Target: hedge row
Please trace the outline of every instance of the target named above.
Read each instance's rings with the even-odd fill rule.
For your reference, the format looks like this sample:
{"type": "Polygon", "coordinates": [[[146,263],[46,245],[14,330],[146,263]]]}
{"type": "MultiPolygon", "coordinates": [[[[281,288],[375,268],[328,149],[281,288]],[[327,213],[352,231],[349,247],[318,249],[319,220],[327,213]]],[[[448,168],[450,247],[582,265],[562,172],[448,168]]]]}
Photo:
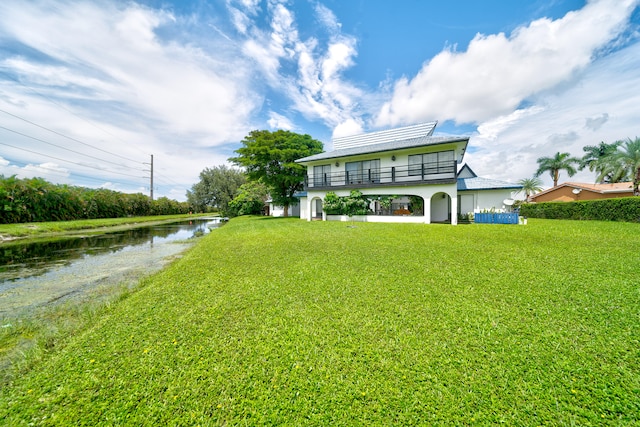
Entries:
{"type": "Polygon", "coordinates": [[[105,189],[93,189],[64,185],[52,184],[41,178],[19,179],[14,176],[6,178],[0,174],[0,224],[18,223],[125,217],[134,216],[167,215],[188,213],[190,209],[187,203],[174,201],[165,197],[151,201],[147,196],[140,193],[134,194],[127,194],[105,189]]]}
{"type": "Polygon", "coordinates": [[[586,201],[530,203],[521,205],[520,210],[520,215],[532,218],[559,219],[586,220],[620,221],[627,222],[640,222],[640,197],[629,197],[625,198],[618,198],[586,201]]]}

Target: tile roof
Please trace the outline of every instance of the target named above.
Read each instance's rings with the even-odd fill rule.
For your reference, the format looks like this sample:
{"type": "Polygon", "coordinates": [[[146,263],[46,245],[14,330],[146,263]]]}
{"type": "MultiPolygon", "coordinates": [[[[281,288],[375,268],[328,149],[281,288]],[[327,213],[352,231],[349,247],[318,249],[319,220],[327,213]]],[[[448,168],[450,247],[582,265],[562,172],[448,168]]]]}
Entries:
{"type": "Polygon", "coordinates": [[[633,191],[633,182],[612,183],[592,184],[579,183],[573,182],[567,182],[563,184],[565,185],[588,190],[601,193],[629,192],[633,191]]]}
{"type": "Polygon", "coordinates": [[[633,193],[633,183],[631,182],[614,183],[594,184],[574,182],[566,182],[553,187],[531,196],[531,199],[534,200],[538,197],[564,187],[568,187],[585,190],[601,194],[620,193],[633,193]]]}

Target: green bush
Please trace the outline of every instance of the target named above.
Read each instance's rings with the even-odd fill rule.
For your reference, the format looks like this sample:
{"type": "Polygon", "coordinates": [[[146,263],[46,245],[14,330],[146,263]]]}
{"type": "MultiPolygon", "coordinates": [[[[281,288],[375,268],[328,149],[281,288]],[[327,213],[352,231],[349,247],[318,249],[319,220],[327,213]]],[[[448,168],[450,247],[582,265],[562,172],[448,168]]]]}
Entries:
{"type": "Polygon", "coordinates": [[[367,215],[369,212],[369,199],[363,195],[359,190],[352,190],[349,196],[341,197],[337,196],[335,192],[328,192],[324,199],[323,208],[326,213],[332,215],[346,215],[350,216],[357,215],[367,215]]]}
{"type": "Polygon", "coordinates": [[[138,216],[184,214],[190,211],[188,203],[168,199],[164,197],[151,201],[147,196],[140,193],[134,194],[123,193],[107,189],[92,189],[81,187],[53,184],[41,178],[20,179],[15,176],[7,177],[0,175],[0,224],[6,224],[36,222],[61,221],[84,219],[119,218],[130,216],[138,216]]]}
{"type": "Polygon", "coordinates": [[[620,198],[586,201],[564,202],[527,203],[520,206],[520,215],[533,218],[554,219],[589,220],[615,221],[632,222],[640,222],[640,197],[629,197],[625,198],[620,198]]]}

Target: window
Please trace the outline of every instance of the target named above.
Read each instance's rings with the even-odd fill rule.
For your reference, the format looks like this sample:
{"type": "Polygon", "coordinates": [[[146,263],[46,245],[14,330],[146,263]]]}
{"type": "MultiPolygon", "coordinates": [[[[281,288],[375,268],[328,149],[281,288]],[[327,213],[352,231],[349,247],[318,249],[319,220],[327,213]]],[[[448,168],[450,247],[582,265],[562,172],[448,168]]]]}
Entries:
{"type": "Polygon", "coordinates": [[[348,162],[345,164],[345,168],[348,184],[371,182],[379,182],[380,178],[380,159],[371,160],[356,162],[348,162]]]}
{"type": "Polygon", "coordinates": [[[454,151],[446,151],[442,152],[428,153],[409,156],[408,170],[410,176],[429,175],[454,172],[454,151]]]}
{"type": "Polygon", "coordinates": [[[326,186],[331,185],[331,164],[326,165],[314,166],[314,177],[313,181],[315,187],[326,186]]]}

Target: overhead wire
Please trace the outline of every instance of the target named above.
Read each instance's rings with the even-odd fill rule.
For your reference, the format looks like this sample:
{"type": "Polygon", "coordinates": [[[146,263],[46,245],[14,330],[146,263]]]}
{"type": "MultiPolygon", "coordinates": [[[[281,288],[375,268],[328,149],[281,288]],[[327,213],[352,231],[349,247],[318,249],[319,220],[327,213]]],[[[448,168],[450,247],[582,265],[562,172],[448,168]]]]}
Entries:
{"type": "MultiPolygon", "coordinates": [[[[101,128],[93,122],[81,116],[70,110],[63,105],[57,102],[46,95],[27,85],[14,76],[6,72],[2,72],[0,69],[0,72],[12,80],[19,84],[25,88],[42,97],[46,99],[53,104],[59,107],[83,121],[89,124],[99,130],[115,138],[122,142],[127,143],[111,133],[105,129],[101,128]]],[[[137,147],[133,146],[136,150],[143,154],[148,155],[148,153],[145,153],[137,147]]]]}
{"type": "Polygon", "coordinates": [[[59,132],[33,122],[24,118],[11,113],[4,110],[0,108],[0,111],[6,114],[30,124],[68,139],[79,143],[110,155],[118,157],[123,159],[129,161],[136,163],[141,163],[137,160],[133,160],[115,153],[113,153],[108,151],[84,142],[72,137],[63,134],[59,132]]]}
{"type": "MultiPolygon", "coordinates": [[[[0,142],[0,145],[8,146],[16,149],[28,152],[56,160],[77,165],[83,167],[95,169],[94,167],[89,166],[79,163],[57,157],[30,150],[22,147],[18,147],[13,145],[2,142],[0,142]]],[[[136,178],[148,178],[144,176],[137,176],[109,170],[102,170],[100,171],[136,178]]]]}
{"type": "MultiPolygon", "coordinates": [[[[100,158],[87,154],[83,153],[55,144],[39,138],[34,137],[12,129],[7,128],[1,125],[0,128],[19,135],[53,146],[60,148],[67,151],[104,162],[123,167],[129,169],[138,170],[130,166],[126,166],[119,163],[112,162],[108,160],[100,158]]],[[[51,131],[57,134],[57,132],[51,131]]],[[[69,137],[67,138],[74,139],[69,137]]]]}
{"type": "MultiPolygon", "coordinates": [[[[45,167],[39,166],[39,170],[45,175],[56,175],[64,177],[74,176],[98,182],[105,182],[105,179],[98,178],[73,172],[66,174],[60,171],[54,169],[50,169],[45,167]]],[[[136,187],[133,185],[129,182],[119,181],[110,179],[109,182],[121,185],[127,187],[136,187]]],[[[6,159],[17,165],[22,164],[22,167],[29,165],[24,162],[17,161],[14,159],[6,159]]]]}
{"type": "MultiPolygon", "coordinates": [[[[122,142],[124,141],[110,132],[65,107],[48,96],[25,84],[13,75],[0,71],[3,74],[27,89],[50,102],[108,135],[109,135],[122,142]]],[[[105,153],[114,156],[136,163],[144,163],[100,148],[41,125],[7,111],[0,109],[1,112],[47,131],[105,153]]],[[[120,164],[111,161],[75,151],[41,139],[33,137],[5,127],[0,126],[3,129],[71,152],[98,160],[134,170],[138,170],[132,167],[120,164]]],[[[89,167],[85,165],[30,150],[4,143],[0,143],[7,146],[36,154],[53,159],[75,164],[84,167],[89,167]]],[[[154,179],[170,183],[165,185],[173,185],[182,187],[183,185],[176,182],[154,170],[154,179]]],[[[138,178],[149,179],[149,175],[140,177],[108,170],[104,170],[105,172],[138,178]]],[[[134,146],[141,153],[148,155],[134,146]]],[[[73,175],[81,176],[78,173],[73,175]]],[[[141,171],[149,171],[144,169],[141,171]]],[[[101,181],[101,179],[95,179],[101,181]]]]}

